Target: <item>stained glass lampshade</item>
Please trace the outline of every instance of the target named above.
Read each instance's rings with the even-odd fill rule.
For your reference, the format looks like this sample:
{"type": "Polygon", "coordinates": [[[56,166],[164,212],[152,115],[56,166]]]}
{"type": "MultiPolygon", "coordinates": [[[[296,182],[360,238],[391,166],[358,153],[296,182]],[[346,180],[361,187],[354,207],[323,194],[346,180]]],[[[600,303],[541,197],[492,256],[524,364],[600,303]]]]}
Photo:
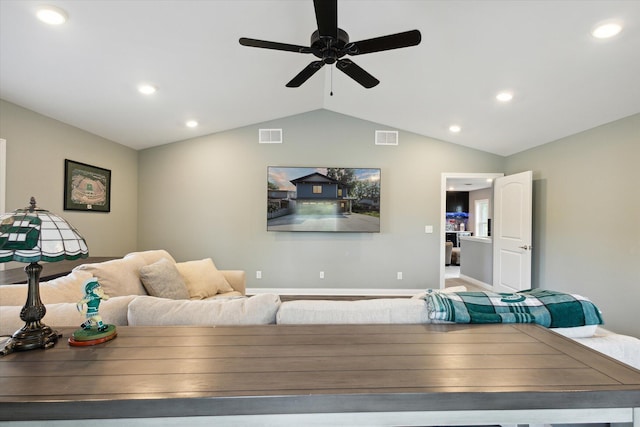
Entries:
{"type": "Polygon", "coordinates": [[[24,327],[15,332],[5,348],[0,351],[0,356],[16,351],[53,347],[60,335],[40,321],[47,312],[40,298],[39,279],[42,268],[38,261],[54,262],[88,257],[88,249],[84,239],[73,226],[60,217],[46,210],[37,208],[35,200],[32,196],[29,207],[0,215],[0,263],[15,261],[30,264],[25,267],[28,279],[28,289],[27,300],[19,316],[25,323],[24,327]]]}

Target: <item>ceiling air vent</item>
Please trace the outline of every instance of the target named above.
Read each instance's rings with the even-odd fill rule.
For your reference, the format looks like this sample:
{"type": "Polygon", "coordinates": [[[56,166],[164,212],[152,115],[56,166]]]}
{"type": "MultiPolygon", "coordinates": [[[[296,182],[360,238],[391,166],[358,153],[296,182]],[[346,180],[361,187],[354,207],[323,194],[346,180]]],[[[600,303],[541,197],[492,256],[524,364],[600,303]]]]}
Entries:
{"type": "Polygon", "coordinates": [[[263,144],[278,143],[282,143],[282,129],[259,129],[259,143],[263,144]]]}
{"type": "Polygon", "coordinates": [[[398,146],[398,131],[393,131],[375,130],[375,145],[389,145],[398,146]]]}

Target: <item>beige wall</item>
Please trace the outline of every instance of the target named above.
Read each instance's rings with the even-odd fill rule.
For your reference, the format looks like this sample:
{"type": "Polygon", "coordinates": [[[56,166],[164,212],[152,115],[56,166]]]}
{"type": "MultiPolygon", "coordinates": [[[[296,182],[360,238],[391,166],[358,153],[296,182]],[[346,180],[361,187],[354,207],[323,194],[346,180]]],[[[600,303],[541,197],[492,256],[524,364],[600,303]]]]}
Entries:
{"type": "Polygon", "coordinates": [[[640,296],[640,196],[638,173],[640,154],[640,114],[604,125],[509,157],[506,163],[506,173],[514,173],[526,170],[534,170],[534,282],[534,286],[578,293],[590,297],[602,310],[608,328],[640,337],[640,324],[637,320],[638,303],[640,296]]]}
{"type": "Polygon", "coordinates": [[[139,245],[141,249],[167,247],[178,260],[212,257],[220,268],[237,268],[246,270],[249,288],[316,288],[419,289],[439,286],[440,232],[443,221],[440,212],[441,172],[502,172],[504,166],[502,157],[400,131],[400,146],[374,146],[375,129],[388,129],[383,126],[323,110],[319,110],[280,120],[140,151],[140,202],[139,245]],[[381,168],[381,233],[368,234],[266,232],[266,184],[268,166],[303,166],[370,167],[381,168]],[[262,128],[283,128],[284,144],[257,144],[258,130],[262,128]],[[424,234],[425,225],[433,225],[434,234],[424,234]],[[262,280],[255,279],[256,269],[262,271],[262,280]],[[403,280],[397,280],[396,273],[403,272],[403,280]],[[319,271],[325,271],[325,279],[319,279],[319,271]]]}
{"type": "Polygon", "coordinates": [[[30,197],[35,195],[38,206],[64,217],[85,237],[91,256],[119,256],[135,250],[137,245],[137,151],[7,102],[0,100],[0,137],[7,140],[6,209],[10,211],[28,206],[30,197]],[[111,213],[63,211],[64,179],[64,159],[68,159],[112,170],[111,213]]]}

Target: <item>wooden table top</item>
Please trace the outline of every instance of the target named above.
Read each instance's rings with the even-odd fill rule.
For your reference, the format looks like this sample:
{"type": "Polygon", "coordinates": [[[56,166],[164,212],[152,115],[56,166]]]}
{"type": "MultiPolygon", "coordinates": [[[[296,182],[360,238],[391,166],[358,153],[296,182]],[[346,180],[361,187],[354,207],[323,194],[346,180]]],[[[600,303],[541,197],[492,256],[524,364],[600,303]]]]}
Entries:
{"type": "Polygon", "coordinates": [[[53,349],[13,353],[0,359],[0,420],[94,418],[159,417],[302,413],[306,412],[486,410],[558,408],[611,408],[640,406],[640,371],[535,325],[270,325],[237,327],[118,327],[118,337],[110,342],[91,347],[70,347],[66,341],[72,330],[59,330],[65,335],[53,349]]]}

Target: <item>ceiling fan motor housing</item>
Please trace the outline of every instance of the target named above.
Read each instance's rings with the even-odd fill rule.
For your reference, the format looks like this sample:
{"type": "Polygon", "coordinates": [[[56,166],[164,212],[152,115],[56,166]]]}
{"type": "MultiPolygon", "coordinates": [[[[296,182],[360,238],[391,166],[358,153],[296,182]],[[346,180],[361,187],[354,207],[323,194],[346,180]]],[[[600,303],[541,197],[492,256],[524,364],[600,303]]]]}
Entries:
{"type": "Polygon", "coordinates": [[[345,47],[349,42],[349,36],[344,30],[337,28],[337,36],[320,36],[318,29],[311,34],[310,43],[312,53],[317,57],[323,60],[324,64],[332,64],[347,53],[345,47]]]}
{"type": "Polygon", "coordinates": [[[286,87],[297,88],[309,79],[325,65],[336,64],[336,68],[367,89],[374,87],[380,83],[377,79],[348,58],[342,58],[346,55],[358,55],[414,46],[420,43],[421,37],[419,30],[413,30],[354,42],[350,42],[348,34],[337,26],[337,0],[313,0],[318,29],[311,34],[309,47],[293,44],[268,41],[243,37],[239,39],[240,44],[244,46],[308,54],[312,54],[319,59],[311,62],[286,84],[286,87]]]}

